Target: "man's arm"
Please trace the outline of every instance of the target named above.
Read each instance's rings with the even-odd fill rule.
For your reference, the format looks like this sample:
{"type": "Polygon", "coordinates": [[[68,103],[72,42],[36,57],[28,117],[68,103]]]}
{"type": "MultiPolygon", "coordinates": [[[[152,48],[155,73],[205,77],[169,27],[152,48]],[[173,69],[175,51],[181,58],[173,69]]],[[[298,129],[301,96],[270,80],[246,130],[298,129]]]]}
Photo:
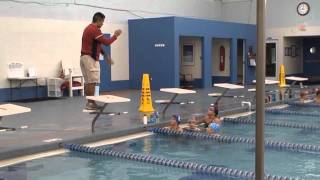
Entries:
{"type": "Polygon", "coordinates": [[[110,65],[113,65],[114,63],[109,54],[108,53],[104,53],[104,56],[103,54],[105,62],[110,65]]]}
{"type": "Polygon", "coordinates": [[[106,38],[105,38],[103,34],[100,35],[95,38],[98,42],[99,42],[105,45],[109,45],[113,43],[117,38],[117,36],[113,35],[110,39],[106,38]]]}
{"type": "Polygon", "coordinates": [[[100,48],[100,53],[103,55],[105,55],[105,52],[102,46],[100,48]]]}
{"type": "Polygon", "coordinates": [[[104,36],[100,30],[99,31],[98,33],[97,31],[97,35],[95,39],[99,42],[105,45],[109,45],[113,43],[117,38],[117,37],[121,35],[122,31],[120,30],[116,30],[113,36],[109,39],[104,37],[104,36]]]}

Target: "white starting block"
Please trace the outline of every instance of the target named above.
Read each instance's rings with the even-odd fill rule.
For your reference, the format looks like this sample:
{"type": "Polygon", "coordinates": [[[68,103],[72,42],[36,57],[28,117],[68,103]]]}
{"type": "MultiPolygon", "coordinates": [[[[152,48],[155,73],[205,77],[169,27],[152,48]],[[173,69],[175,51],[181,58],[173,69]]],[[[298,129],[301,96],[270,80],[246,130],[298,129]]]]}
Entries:
{"type": "MultiPolygon", "coordinates": [[[[92,132],[94,132],[94,128],[96,120],[98,119],[101,114],[108,115],[120,115],[121,113],[111,112],[104,112],[105,109],[108,104],[117,103],[123,103],[132,101],[130,99],[117,96],[111,95],[102,95],[100,96],[87,96],[86,99],[91,100],[98,102],[103,103],[103,104],[102,108],[97,111],[91,112],[89,113],[92,114],[96,114],[92,122],[92,127],[91,125],[92,132]]],[[[123,114],[125,114],[128,112],[124,112],[123,114]]]]}
{"type": "MultiPolygon", "coordinates": [[[[18,114],[24,113],[31,112],[31,109],[26,107],[16,105],[12,104],[4,104],[0,105],[0,123],[4,116],[8,116],[18,114]]],[[[16,129],[17,128],[5,127],[0,127],[0,131],[15,131],[16,129]]]]}
{"type": "Polygon", "coordinates": [[[300,82],[300,88],[303,88],[303,84],[301,84],[305,81],[308,81],[308,78],[298,77],[293,76],[290,76],[285,78],[287,80],[293,81],[291,85],[289,86],[292,86],[296,84],[298,82],[300,82]]]}
{"type": "Polygon", "coordinates": [[[295,81],[303,82],[304,81],[308,81],[308,78],[297,77],[293,76],[288,76],[290,77],[286,77],[285,79],[295,81]]]}
{"type": "MultiPolygon", "coordinates": [[[[155,103],[160,104],[166,104],[170,103],[170,100],[168,99],[164,100],[155,100],[155,103]]],[[[187,101],[189,102],[172,102],[172,104],[177,104],[182,105],[189,104],[193,104],[196,102],[192,101],[187,101]]]]}
{"type": "Polygon", "coordinates": [[[227,83],[218,83],[213,85],[216,87],[224,88],[228,90],[229,89],[242,89],[245,87],[243,86],[238,85],[227,83]]]}
{"type": "MultiPolygon", "coordinates": [[[[213,97],[218,97],[222,96],[222,93],[209,93],[208,96],[213,97]]],[[[244,98],[244,95],[236,96],[232,96],[224,95],[223,97],[237,98],[244,98]]]]}
{"type": "Polygon", "coordinates": [[[293,82],[288,86],[288,89],[284,92],[287,93],[287,91],[290,91],[289,94],[291,97],[292,95],[291,87],[294,86],[298,81],[300,84],[300,88],[302,89],[304,87],[303,84],[304,81],[308,81],[308,78],[299,77],[293,76],[288,76],[290,77],[286,77],[285,79],[293,82]]]}
{"type": "MultiPolygon", "coordinates": [[[[166,104],[166,105],[163,110],[162,113],[164,115],[166,111],[171,104],[191,104],[195,103],[191,101],[187,103],[181,102],[174,102],[175,98],[179,95],[186,94],[193,94],[197,92],[195,91],[186,89],[178,88],[161,88],[160,90],[161,92],[165,92],[174,94],[174,96],[169,100],[164,100],[165,102],[164,101],[163,103],[163,99],[161,104],[166,104]]],[[[162,100],[157,100],[159,101],[155,101],[158,102],[162,100]]]]}
{"type": "Polygon", "coordinates": [[[212,93],[208,94],[208,96],[213,97],[218,97],[214,103],[210,105],[212,106],[216,105],[221,99],[221,98],[226,97],[237,98],[244,97],[243,95],[239,96],[228,96],[224,95],[229,91],[227,90],[234,89],[243,89],[244,87],[245,86],[240,86],[235,84],[225,83],[216,83],[218,84],[213,84],[214,87],[217,87],[225,89],[223,92],[224,93],[212,93]]]}
{"type": "MultiPolygon", "coordinates": [[[[275,80],[273,80],[265,79],[265,85],[272,85],[279,84],[279,81],[275,80]]],[[[256,92],[256,88],[250,88],[252,89],[248,89],[248,92],[256,92]]],[[[254,83],[256,83],[256,80],[251,81],[254,83]]]]}
{"type": "MultiPolygon", "coordinates": [[[[265,84],[268,85],[279,84],[279,81],[275,80],[273,80],[265,79],[265,84]]],[[[253,83],[256,83],[256,80],[253,80],[253,83]]]]}
{"type": "Polygon", "coordinates": [[[245,97],[243,96],[225,96],[225,94],[226,94],[228,90],[235,89],[242,89],[245,87],[243,86],[227,83],[217,83],[212,86],[216,87],[223,88],[225,89],[223,93],[212,93],[208,94],[208,96],[213,97],[218,97],[214,104],[213,105],[218,103],[222,97],[231,97],[235,98],[240,97],[245,97]]]}

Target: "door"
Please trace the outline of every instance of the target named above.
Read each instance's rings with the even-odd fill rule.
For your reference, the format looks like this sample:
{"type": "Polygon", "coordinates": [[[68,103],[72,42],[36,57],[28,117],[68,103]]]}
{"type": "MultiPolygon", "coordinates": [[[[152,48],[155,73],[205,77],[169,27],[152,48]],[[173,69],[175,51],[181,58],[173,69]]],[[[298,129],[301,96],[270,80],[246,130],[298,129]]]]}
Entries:
{"type": "Polygon", "coordinates": [[[240,84],[244,84],[245,82],[245,51],[245,41],[242,39],[238,39],[237,46],[238,47],[237,52],[237,83],[240,84]]]}
{"type": "Polygon", "coordinates": [[[277,65],[276,56],[276,43],[266,43],[266,76],[269,77],[275,77],[276,75],[276,63],[277,65]]]}

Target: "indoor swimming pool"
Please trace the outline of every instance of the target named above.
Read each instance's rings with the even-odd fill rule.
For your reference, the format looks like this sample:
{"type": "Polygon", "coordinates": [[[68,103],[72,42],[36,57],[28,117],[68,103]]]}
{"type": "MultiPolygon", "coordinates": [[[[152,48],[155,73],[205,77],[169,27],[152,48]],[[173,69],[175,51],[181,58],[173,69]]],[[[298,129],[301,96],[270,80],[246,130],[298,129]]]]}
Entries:
{"type": "MultiPolygon", "coordinates": [[[[62,155],[35,160],[3,168],[0,171],[3,177],[10,176],[10,174],[19,174],[19,179],[29,179],[36,180],[40,179],[44,180],[63,179],[77,180],[82,179],[142,179],[179,179],[183,180],[192,179],[232,179],[231,177],[221,176],[209,176],[192,171],[140,162],[119,159],[112,157],[88,154],[81,152],[72,152],[62,155]]],[[[192,162],[204,164],[211,166],[229,168],[250,171],[254,171],[254,156],[255,150],[253,145],[228,143],[219,143],[207,140],[201,140],[187,139],[183,137],[169,137],[161,135],[152,135],[142,138],[128,141],[113,145],[103,146],[101,148],[120,152],[146,154],[173,160],[192,162]]],[[[282,176],[298,177],[302,179],[316,179],[320,177],[320,154],[314,153],[304,153],[267,149],[265,153],[265,161],[266,173],[282,176]]]]}
{"type": "MultiPolygon", "coordinates": [[[[254,139],[255,133],[255,125],[251,123],[240,123],[224,122],[222,126],[222,133],[220,139],[200,138],[195,138],[198,134],[190,134],[186,136],[178,135],[171,133],[156,133],[145,137],[134,139],[111,145],[101,146],[90,152],[87,148],[82,148],[63,154],[29,161],[1,168],[0,174],[4,179],[25,180],[41,180],[68,179],[72,180],[89,179],[95,180],[104,179],[131,179],[135,180],[154,179],[177,179],[181,180],[210,179],[252,179],[241,176],[237,177],[237,173],[231,175],[226,172],[247,172],[254,172],[255,150],[253,141],[248,142],[244,141],[238,141],[238,139],[254,139]],[[186,165],[182,167],[173,165],[180,162],[203,165],[207,168],[216,169],[212,174],[205,173],[200,168],[190,168],[186,165]],[[148,158],[152,160],[140,160],[148,158]],[[98,154],[93,153],[95,150],[98,154]],[[113,152],[111,156],[109,152],[113,152]],[[157,165],[156,161],[160,161],[157,165]]],[[[309,179],[311,180],[320,178],[320,149],[317,142],[319,142],[319,130],[311,130],[300,128],[267,125],[265,128],[265,135],[266,141],[274,142],[272,146],[266,145],[265,156],[265,168],[266,174],[286,178],[309,179]],[[310,145],[314,147],[314,151],[285,148],[280,144],[287,143],[310,145]]],[[[282,121],[286,123],[313,124],[318,124],[319,119],[314,117],[306,116],[286,115],[266,113],[266,122],[275,121],[283,125],[282,121]]],[[[256,119],[254,114],[244,117],[238,117],[243,119],[252,120],[256,119]]]]}

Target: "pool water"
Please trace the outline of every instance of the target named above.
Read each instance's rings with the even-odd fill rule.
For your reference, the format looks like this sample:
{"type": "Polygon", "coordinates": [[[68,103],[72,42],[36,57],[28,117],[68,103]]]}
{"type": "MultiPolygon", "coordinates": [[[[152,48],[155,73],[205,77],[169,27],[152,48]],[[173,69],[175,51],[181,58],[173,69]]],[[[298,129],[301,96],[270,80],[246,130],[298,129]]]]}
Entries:
{"type": "Polygon", "coordinates": [[[286,110],[295,111],[306,112],[315,113],[319,113],[319,115],[320,117],[320,112],[319,112],[320,110],[320,104],[319,107],[315,107],[301,106],[296,106],[292,105],[294,106],[289,105],[289,107],[285,108],[286,110]]]}
{"type": "MultiPolygon", "coordinates": [[[[270,121],[287,122],[291,122],[298,123],[309,124],[320,125],[320,114],[318,117],[314,116],[308,116],[298,115],[278,114],[266,113],[266,121],[270,121]]],[[[256,118],[254,117],[253,117],[251,118],[256,118]]]]}
{"type": "MultiPolygon", "coordinates": [[[[293,143],[314,144],[314,142],[320,142],[320,130],[318,131],[313,131],[301,129],[293,128],[280,127],[270,126],[265,126],[265,139],[268,140],[282,141],[293,143]]],[[[255,125],[253,124],[237,124],[225,123],[222,127],[222,134],[225,135],[230,135],[246,137],[254,137],[255,135],[255,125]]]]}
{"type": "MultiPolygon", "coordinates": [[[[131,161],[123,160],[102,156],[73,152],[62,155],[39,159],[0,169],[0,176],[2,179],[25,180],[55,180],[59,179],[78,180],[98,180],[102,179],[123,180],[172,179],[184,180],[207,179],[231,179],[233,178],[200,175],[191,171],[131,161]]],[[[233,144],[217,143],[213,141],[190,139],[179,137],[170,137],[159,135],[150,136],[117,144],[101,147],[117,151],[150,154],[155,156],[184,161],[188,161],[202,163],[209,165],[219,166],[254,171],[254,153],[255,149],[252,145],[240,144],[233,144]]],[[[284,176],[299,177],[305,179],[318,179],[320,176],[320,155],[294,152],[271,150],[267,149],[265,153],[265,168],[267,173],[284,176]]]]}
{"type": "MultiPolygon", "coordinates": [[[[212,176],[202,175],[194,171],[168,167],[102,156],[88,154],[84,153],[71,152],[66,154],[29,161],[11,166],[0,168],[0,180],[58,180],[62,179],[75,180],[103,180],[107,179],[118,180],[147,180],[151,179],[194,180],[198,179],[205,180],[213,179],[217,180],[224,179],[231,180],[240,178],[234,178],[219,176],[212,176]]],[[[246,144],[224,143],[220,143],[210,140],[203,140],[180,137],[172,137],[161,135],[152,135],[146,137],[128,141],[121,143],[100,147],[103,148],[123,152],[149,154],[153,156],[182,161],[194,162],[209,165],[217,166],[250,171],[254,171],[255,161],[255,150],[254,145],[246,144]]],[[[320,153],[312,153],[285,151],[270,149],[266,149],[265,154],[265,167],[266,173],[281,176],[287,176],[313,180],[320,179],[320,153]]],[[[320,131],[314,131],[292,128],[265,126],[265,139],[286,142],[318,145],[320,135],[320,131]]],[[[224,123],[222,127],[222,133],[225,135],[233,135],[253,138],[255,135],[255,125],[247,124],[238,124],[224,123]]],[[[280,115],[266,113],[266,121],[282,121],[316,124],[320,122],[319,118],[306,116],[280,115]]],[[[252,115],[247,118],[256,118],[252,115]]]]}

